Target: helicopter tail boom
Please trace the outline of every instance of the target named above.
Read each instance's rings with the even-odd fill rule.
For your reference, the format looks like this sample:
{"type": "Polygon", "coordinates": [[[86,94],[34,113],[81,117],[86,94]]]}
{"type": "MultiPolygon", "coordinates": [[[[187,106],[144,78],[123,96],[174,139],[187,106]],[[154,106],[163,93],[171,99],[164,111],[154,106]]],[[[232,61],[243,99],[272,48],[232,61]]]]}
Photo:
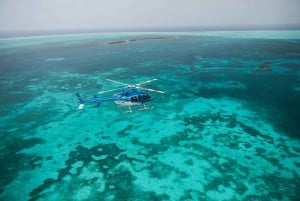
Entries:
{"type": "Polygon", "coordinates": [[[91,98],[84,98],[78,93],[76,93],[76,100],[79,105],[78,104],[78,108],[79,110],[83,109],[84,105],[90,103],[88,104],[92,103],[97,104],[95,105],[100,106],[103,101],[114,101],[116,98],[112,96],[108,97],[99,97],[96,95],[95,95],[91,98]]]}

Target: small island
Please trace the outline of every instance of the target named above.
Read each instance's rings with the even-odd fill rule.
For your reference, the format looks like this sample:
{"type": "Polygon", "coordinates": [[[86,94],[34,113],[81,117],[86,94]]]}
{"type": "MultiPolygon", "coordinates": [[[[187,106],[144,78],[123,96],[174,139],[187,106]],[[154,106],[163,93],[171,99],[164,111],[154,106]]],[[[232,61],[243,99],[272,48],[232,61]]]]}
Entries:
{"type": "Polygon", "coordinates": [[[173,37],[148,37],[150,38],[146,37],[144,38],[137,38],[125,40],[121,40],[108,42],[108,44],[113,44],[111,45],[118,44],[133,42],[141,41],[150,40],[160,40],[173,39],[173,37]]]}

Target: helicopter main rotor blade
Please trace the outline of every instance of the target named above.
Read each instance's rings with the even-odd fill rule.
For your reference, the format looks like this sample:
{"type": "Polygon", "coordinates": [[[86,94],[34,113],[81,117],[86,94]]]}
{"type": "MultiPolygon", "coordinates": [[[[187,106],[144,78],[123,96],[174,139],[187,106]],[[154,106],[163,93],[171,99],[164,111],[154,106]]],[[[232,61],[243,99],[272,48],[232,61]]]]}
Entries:
{"type": "Polygon", "coordinates": [[[153,89],[140,87],[136,86],[136,88],[149,91],[160,93],[165,93],[165,92],[153,89]]]}
{"type": "Polygon", "coordinates": [[[123,88],[110,89],[112,90],[99,91],[98,94],[101,94],[113,91],[120,90],[125,88],[127,87],[121,87],[123,88]]]}
{"type": "Polygon", "coordinates": [[[146,81],[144,81],[136,84],[134,85],[138,86],[152,82],[156,81],[158,79],[154,79],[146,81]]]}
{"type": "Polygon", "coordinates": [[[105,79],[108,81],[113,82],[119,84],[128,86],[129,84],[124,83],[117,81],[109,79],[105,79]]]}

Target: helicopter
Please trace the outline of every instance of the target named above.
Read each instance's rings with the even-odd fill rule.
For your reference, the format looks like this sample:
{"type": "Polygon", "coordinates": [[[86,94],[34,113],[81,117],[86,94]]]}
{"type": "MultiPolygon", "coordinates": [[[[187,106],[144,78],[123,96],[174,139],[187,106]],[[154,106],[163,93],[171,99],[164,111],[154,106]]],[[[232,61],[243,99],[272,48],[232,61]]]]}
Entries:
{"type": "Polygon", "coordinates": [[[117,81],[110,79],[106,79],[106,81],[112,82],[121,85],[125,86],[124,87],[107,90],[103,91],[99,91],[98,94],[101,94],[114,91],[121,90],[121,92],[116,93],[111,96],[101,97],[97,95],[95,95],[91,98],[84,98],[78,93],[76,93],[76,100],[79,105],[78,106],[78,110],[82,110],[83,109],[85,104],[90,103],[95,103],[99,107],[101,103],[105,101],[113,101],[120,107],[128,107],[129,109],[124,113],[129,112],[133,112],[132,106],[140,105],[144,106],[138,109],[141,110],[153,109],[148,107],[144,104],[153,100],[153,98],[149,93],[145,92],[148,91],[160,93],[165,93],[165,92],[158,90],[147,88],[141,87],[141,85],[148,84],[148,83],[156,81],[158,79],[153,79],[137,83],[138,84],[129,84],[117,81]]]}

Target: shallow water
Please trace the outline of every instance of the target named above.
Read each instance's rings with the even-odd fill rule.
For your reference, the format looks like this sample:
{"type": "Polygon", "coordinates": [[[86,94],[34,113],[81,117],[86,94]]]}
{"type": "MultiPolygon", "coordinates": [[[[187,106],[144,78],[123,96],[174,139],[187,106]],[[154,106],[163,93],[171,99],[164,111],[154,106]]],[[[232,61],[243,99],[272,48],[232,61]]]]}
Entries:
{"type": "Polygon", "coordinates": [[[111,33],[37,37],[0,40],[0,133],[1,137],[0,200],[173,200],[300,200],[300,153],[300,31],[264,32],[255,32],[150,33],[111,33]],[[119,108],[112,102],[105,102],[99,107],[88,105],[79,112],[74,99],[76,91],[85,96],[91,96],[99,91],[120,87],[114,83],[106,82],[107,78],[131,84],[155,78],[159,80],[144,86],[165,91],[165,94],[150,93],[155,99],[147,105],[153,109],[141,111],[136,107],[133,113],[124,113],[128,108],[119,108]]]}

